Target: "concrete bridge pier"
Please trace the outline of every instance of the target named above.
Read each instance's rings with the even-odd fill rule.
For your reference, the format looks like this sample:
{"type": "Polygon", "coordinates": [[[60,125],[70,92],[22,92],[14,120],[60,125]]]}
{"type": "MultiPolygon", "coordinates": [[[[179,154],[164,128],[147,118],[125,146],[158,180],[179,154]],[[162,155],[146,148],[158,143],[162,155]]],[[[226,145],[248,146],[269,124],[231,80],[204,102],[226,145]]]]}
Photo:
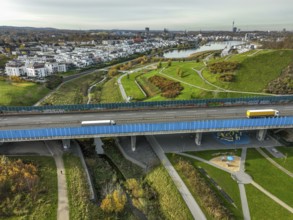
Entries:
{"type": "Polygon", "coordinates": [[[97,154],[104,154],[103,143],[100,138],[101,137],[96,137],[98,138],[94,138],[94,143],[96,147],[95,148],[97,154]]]}
{"type": "Polygon", "coordinates": [[[131,147],[132,151],[135,151],[136,149],[136,136],[131,136],[131,147]]]}
{"type": "Polygon", "coordinates": [[[62,139],[62,143],[64,150],[65,150],[69,149],[71,145],[70,144],[70,139],[62,139]]]}
{"type": "Polygon", "coordinates": [[[267,129],[260,129],[262,130],[258,130],[256,135],[257,139],[257,140],[262,141],[265,139],[267,131],[267,129]]]}
{"type": "Polygon", "coordinates": [[[201,146],[202,134],[203,133],[198,132],[200,133],[196,133],[195,136],[195,144],[199,146],[200,144],[201,146]]]}

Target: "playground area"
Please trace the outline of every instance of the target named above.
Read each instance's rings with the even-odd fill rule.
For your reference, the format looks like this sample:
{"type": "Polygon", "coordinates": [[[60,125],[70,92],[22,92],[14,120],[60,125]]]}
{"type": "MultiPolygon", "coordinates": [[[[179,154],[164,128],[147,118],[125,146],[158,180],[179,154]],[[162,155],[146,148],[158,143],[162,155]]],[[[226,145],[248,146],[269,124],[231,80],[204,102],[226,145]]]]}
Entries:
{"type": "Polygon", "coordinates": [[[219,166],[230,170],[231,171],[236,172],[240,170],[240,166],[241,158],[237,156],[231,155],[226,155],[222,154],[221,156],[217,156],[209,161],[219,166]]]}

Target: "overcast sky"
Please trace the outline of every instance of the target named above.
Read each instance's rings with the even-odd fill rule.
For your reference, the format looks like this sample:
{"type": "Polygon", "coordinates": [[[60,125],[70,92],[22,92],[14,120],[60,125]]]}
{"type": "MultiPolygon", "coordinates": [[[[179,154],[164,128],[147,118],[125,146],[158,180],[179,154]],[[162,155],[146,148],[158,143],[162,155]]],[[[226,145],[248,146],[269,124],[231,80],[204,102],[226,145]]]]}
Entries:
{"type": "Polygon", "coordinates": [[[161,30],[164,28],[171,30],[231,30],[233,20],[235,20],[235,25],[242,30],[281,30],[285,28],[288,30],[293,30],[293,0],[143,0],[145,1],[137,0],[1,0],[0,25],[15,26],[50,27],[69,29],[136,29],[141,30],[148,26],[152,30],[161,30]]]}

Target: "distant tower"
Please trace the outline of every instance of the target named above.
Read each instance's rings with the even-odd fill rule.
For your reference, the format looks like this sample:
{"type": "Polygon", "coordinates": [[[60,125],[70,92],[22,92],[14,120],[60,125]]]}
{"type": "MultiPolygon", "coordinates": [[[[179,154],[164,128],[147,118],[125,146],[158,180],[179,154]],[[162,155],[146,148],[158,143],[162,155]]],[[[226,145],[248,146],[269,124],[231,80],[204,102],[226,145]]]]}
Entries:
{"type": "Polygon", "coordinates": [[[232,28],[232,32],[235,33],[237,32],[237,27],[234,26],[234,21],[233,19],[232,28]]]}
{"type": "Polygon", "coordinates": [[[145,27],[145,34],[146,38],[149,38],[149,34],[150,28],[149,27],[145,27]]]}

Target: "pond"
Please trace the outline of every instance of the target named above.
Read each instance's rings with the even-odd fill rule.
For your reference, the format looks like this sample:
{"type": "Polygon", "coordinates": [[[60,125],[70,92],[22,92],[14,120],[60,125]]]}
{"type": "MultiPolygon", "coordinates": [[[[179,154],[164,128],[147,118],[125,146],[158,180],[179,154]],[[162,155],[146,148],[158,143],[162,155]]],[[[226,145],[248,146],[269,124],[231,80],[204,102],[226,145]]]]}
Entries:
{"type": "Polygon", "coordinates": [[[242,44],[245,42],[239,41],[225,41],[221,42],[210,42],[198,48],[183,50],[174,50],[166,53],[165,52],[163,56],[166,58],[182,58],[187,57],[194,53],[206,51],[211,50],[222,50],[227,47],[231,48],[229,47],[236,45],[242,44]]]}

